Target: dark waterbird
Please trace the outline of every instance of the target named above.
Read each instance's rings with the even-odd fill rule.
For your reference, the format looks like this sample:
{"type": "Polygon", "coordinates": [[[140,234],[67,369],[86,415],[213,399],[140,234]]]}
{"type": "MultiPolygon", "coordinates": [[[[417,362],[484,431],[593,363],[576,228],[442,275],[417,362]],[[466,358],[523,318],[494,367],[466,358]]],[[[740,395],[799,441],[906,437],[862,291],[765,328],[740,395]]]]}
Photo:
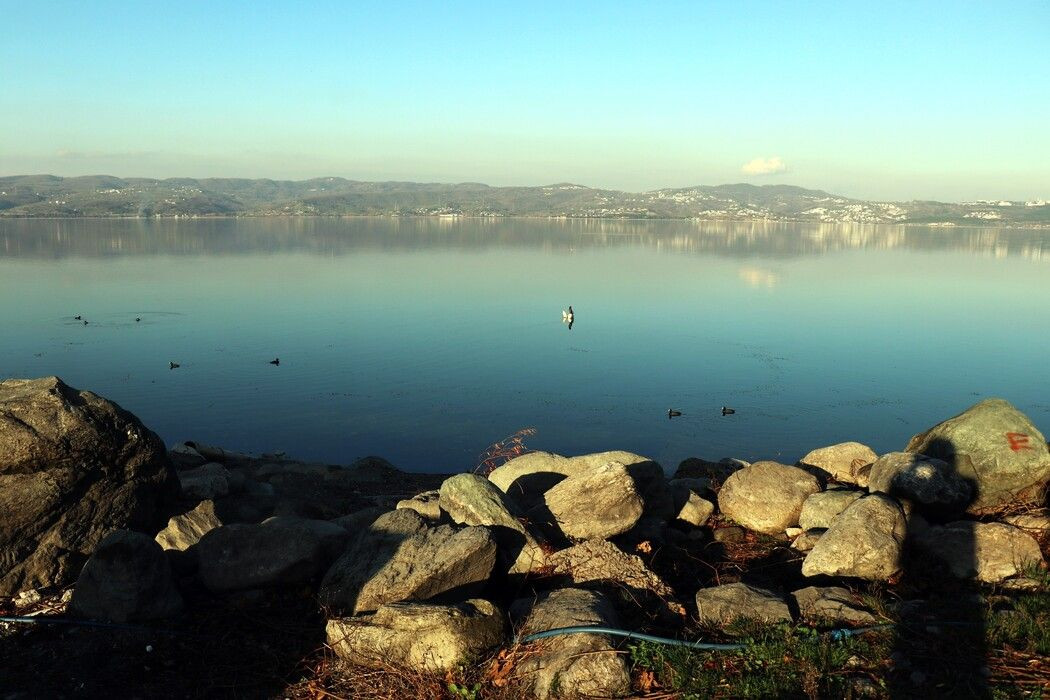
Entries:
{"type": "Polygon", "coordinates": [[[75,317],[74,315],[74,320],[82,320],[82,316],[80,315],[76,315],[75,317]]]}
{"type": "Polygon", "coordinates": [[[82,322],[84,326],[88,325],[89,322],[87,320],[83,320],[82,322]]]}
{"type": "Polygon", "coordinates": [[[141,318],[140,317],[136,317],[135,320],[135,322],[140,322],[141,320],[141,318]]]}
{"type": "Polygon", "coordinates": [[[279,358],[272,359],[274,360],[269,361],[269,364],[276,365],[274,366],[279,366],[280,362],[279,358]]]}
{"type": "Polygon", "coordinates": [[[735,414],[735,409],[729,408],[725,406],[724,405],[721,409],[722,416],[726,416],[728,415],[735,414]]]}
{"type": "Polygon", "coordinates": [[[672,409],[668,409],[668,417],[669,419],[683,415],[682,414],[682,412],[677,410],[672,409]]]}
{"type": "Polygon", "coordinates": [[[173,362],[169,362],[169,368],[172,370],[180,367],[180,364],[173,362]]]}

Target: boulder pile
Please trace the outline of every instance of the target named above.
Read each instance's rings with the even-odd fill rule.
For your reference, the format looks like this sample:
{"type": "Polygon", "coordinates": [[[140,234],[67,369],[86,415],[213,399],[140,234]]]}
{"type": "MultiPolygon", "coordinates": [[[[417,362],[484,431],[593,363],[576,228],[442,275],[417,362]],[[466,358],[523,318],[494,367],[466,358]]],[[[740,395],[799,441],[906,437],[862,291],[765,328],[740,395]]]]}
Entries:
{"type": "MultiPolygon", "coordinates": [[[[1046,537],[1050,516],[1039,510],[1050,475],[1050,452],[1041,433],[1005,400],[987,400],[915,437],[904,450],[880,456],[855,441],[816,449],[795,463],[685,460],[673,478],[646,456],[620,451],[568,457],[535,451],[512,459],[488,474],[459,474],[417,483],[376,457],[343,467],[248,457],[192,442],[166,452],[157,437],[115,404],[52,379],[0,382],[0,592],[7,594],[76,582],[69,612],[89,618],[120,622],[152,620],[179,615],[199,590],[218,597],[281,589],[309,590],[327,615],[327,644],[348,663],[441,673],[515,643],[511,630],[521,636],[580,625],[633,629],[661,624],[664,636],[674,637],[689,620],[716,627],[743,616],[774,623],[816,619],[843,626],[872,625],[879,617],[853,592],[860,581],[897,581],[917,559],[951,577],[995,583],[1021,578],[1034,566],[1045,566],[1038,538],[1046,537]],[[682,563],[757,541],[777,550],[790,575],[718,580],[682,563]],[[412,491],[375,497],[370,485],[403,483],[412,491]]],[[[632,690],[628,668],[614,638],[602,633],[563,634],[536,641],[511,674],[532,697],[623,696],[632,690]]]]}

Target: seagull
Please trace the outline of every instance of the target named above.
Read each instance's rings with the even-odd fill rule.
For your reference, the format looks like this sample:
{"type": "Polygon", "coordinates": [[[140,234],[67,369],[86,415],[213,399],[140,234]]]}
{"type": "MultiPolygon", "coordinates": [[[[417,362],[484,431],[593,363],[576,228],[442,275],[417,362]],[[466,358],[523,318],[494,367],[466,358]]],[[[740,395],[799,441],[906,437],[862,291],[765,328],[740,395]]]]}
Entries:
{"type": "Polygon", "coordinates": [[[169,362],[170,369],[172,370],[180,367],[180,364],[173,362],[169,362]]]}
{"type": "Polygon", "coordinates": [[[682,412],[672,409],[668,409],[668,417],[669,419],[683,415],[682,414],[682,412]]]}
{"type": "Polygon", "coordinates": [[[721,409],[722,416],[731,415],[731,414],[735,414],[735,409],[729,408],[725,406],[724,405],[721,409]]]}
{"type": "Polygon", "coordinates": [[[268,363],[276,366],[279,366],[280,362],[279,358],[275,358],[268,363]]]}
{"type": "Polygon", "coordinates": [[[567,310],[563,310],[562,315],[562,322],[567,323],[570,331],[574,322],[574,312],[571,304],[567,310]]]}

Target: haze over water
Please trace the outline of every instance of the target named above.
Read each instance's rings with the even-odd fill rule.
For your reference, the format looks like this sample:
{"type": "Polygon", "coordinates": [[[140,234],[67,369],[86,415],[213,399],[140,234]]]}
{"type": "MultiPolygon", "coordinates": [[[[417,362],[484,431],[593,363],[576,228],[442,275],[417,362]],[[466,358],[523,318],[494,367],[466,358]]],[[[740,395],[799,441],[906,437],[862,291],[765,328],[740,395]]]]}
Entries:
{"type": "Polygon", "coordinates": [[[409,471],[471,469],[484,447],[527,425],[539,430],[526,445],[567,455],[621,448],[651,456],[670,470],[685,457],[796,460],[813,447],[856,439],[882,452],[903,448],[910,436],[988,396],[1002,396],[1026,412],[1045,433],[1050,427],[1050,381],[1044,367],[1050,326],[1050,231],[876,226],[612,221],[377,219],[230,219],[193,221],[0,221],[0,379],[57,374],[72,386],[105,395],[137,415],[168,443],[189,439],[254,453],[282,451],[293,457],[341,464],[374,453],[409,471]],[[561,321],[561,310],[572,304],[577,316],[571,331],[561,321]],[[736,415],[721,417],[723,404],[736,409],[736,415]],[[669,421],[668,407],[685,414],[669,421]]]}

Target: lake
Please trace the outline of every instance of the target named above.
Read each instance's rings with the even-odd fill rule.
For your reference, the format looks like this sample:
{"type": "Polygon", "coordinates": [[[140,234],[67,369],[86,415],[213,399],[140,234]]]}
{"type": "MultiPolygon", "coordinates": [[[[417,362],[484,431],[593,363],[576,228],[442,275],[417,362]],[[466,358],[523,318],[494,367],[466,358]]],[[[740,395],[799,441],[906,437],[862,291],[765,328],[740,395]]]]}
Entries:
{"type": "Polygon", "coordinates": [[[52,375],[119,402],[170,444],[189,439],[251,453],[282,452],[296,458],[346,464],[364,455],[379,455],[412,472],[472,469],[486,446],[524,427],[536,428],[526,446],[568,455],[621,448],[653,457],[671,471],[685,457],[796,460],[812,448],[846,440],[864,441],[879,452],[902,449],[910,436],[990,395],[1009,399],[1045,432],[1050,428],[1050,231],[892,226],[587,220],[298,218],[191,220],[0,220],[0,379],[52,375]],[[561,317],[570,304],[577,315],[570,330],[561,317]]]}

